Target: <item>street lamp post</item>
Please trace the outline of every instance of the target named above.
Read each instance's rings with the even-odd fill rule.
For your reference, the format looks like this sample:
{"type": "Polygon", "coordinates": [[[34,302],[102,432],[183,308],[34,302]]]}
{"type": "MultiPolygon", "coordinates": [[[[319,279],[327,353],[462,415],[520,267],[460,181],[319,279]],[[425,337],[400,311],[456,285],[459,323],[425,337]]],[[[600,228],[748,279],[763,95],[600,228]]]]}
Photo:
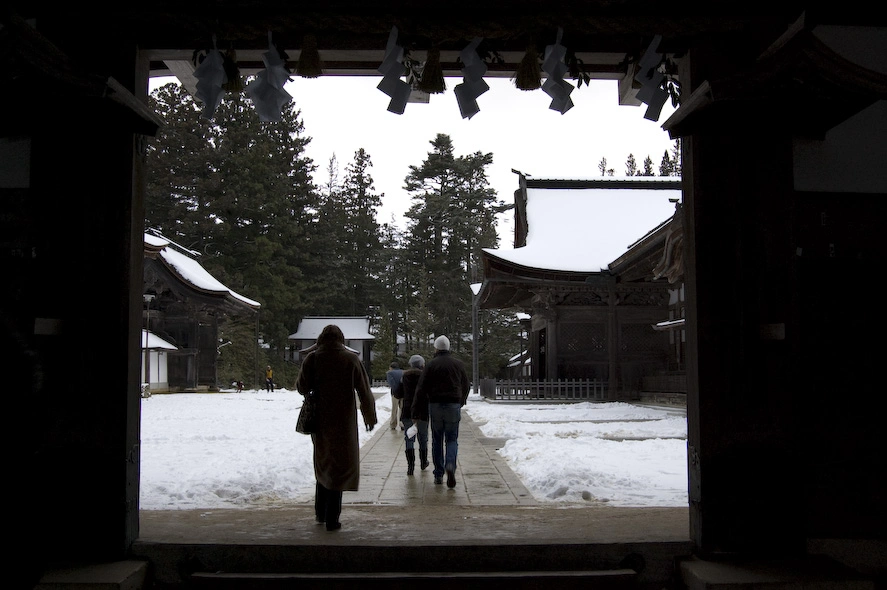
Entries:
{"type": "Polygon", "coordinates": [[[479,394],[479,381],[478,336],[478,296],[482,283],[474,283],[470,285],[472,292],[472,347],[473,351],[472,362],[472,373],[473,389],[475,394],[479,394]]]}
{"type": "Polygon", "coordinates": [[[151,294],[143,294],[143,299],[146,305],[146,326],[145,333],[144,356],[144,387],[150,388],[150,356],[149,343],[150,321],[150,304],[155,299],[155,295],[151,294]]]}

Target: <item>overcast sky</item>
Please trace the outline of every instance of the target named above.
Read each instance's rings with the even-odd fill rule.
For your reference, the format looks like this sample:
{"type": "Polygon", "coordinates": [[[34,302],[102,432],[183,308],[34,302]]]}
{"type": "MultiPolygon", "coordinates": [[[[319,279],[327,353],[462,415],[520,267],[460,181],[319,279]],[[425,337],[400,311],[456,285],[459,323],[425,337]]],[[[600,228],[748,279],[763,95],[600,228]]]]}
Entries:
{"type": "MultiPolygon", "coordinates": [[[[618,106],[618,82],[596,80],[571,92],[574,107],[563,115],[548,108],[551,99],[541,90],[520,91],[509,78],[485,78],[491,89],[478,98],[479,112],[469,119],[462,119],[453,91],[462,78],[447,78],[447,92],[431,96],[429,104],[409,103],[401,116],[387,111],[389,97],[376,88],[381,78],[374,76],[355,77],[325,76],[310,79],[294,76],[286,86],[301,114],[307,135],[312,138],[306,153],[319,166],[315,183],[325,184],[330,156],[337,156],[341,179],[356,150],[362,147],[369,153],[373,165],[370,170],[377,192],[384,195],[378,221],[403,224],[402,215],[410,206],[410,198],[402,188],[410,165],[420,165],[425,159],[438,132],[452,137],[456,156],[492,152],[494,161],[487,171],[491,185],[505,202],[511,204],[518,180],[512,168],[534,177],[583,178],[599,176],[598,164],[604,157],[617,176],[624,175],[627,156],[633,154],[640,168],[645,157],[650,155],[656,172],[665,151],[670,151],[674,143],[660,126],[674,110],[668,103],[656,122],[644,118],[646,106],[618,106]]],[[[511,214],[500,222],[499,235],[508,240],[512,234],[511,214]]],[[[151,88],[170,80],[152,79],[151,88]]]]}
{"type": "MultiPolygon", "coordinates": [[[[518,179],[512,168],[534,177],[582,178],[599,176],[598,163],[605,157],[617,176],[624,175],[627,156],[633,153],[640,167],[647,154],[652,158],[656,172],[663,155],[674,143],[660,126],[674,110],[667,103],[658,122],[644,119],[645,107],[619,106],[617,81],[596,81],[576,89],[570,94],[575,106],[563,115],[548,108],[551,99],[541,90],[519,91],[509,78],[485,78],[491,89],[477,99],[481,111],[469,119],[462,119],[453,89],[462,79],[448,77],[446,93],[431,96],[429,104],[409,103],[401,116],[387,111],[389,97],[376,88],[380,77],[346,77],[328,76],[309,79],[296,77],[286,86],[302,116],[308,136],[313,137],[307,153],[320,167],[318,180],[324,180],[330,156],[336,154],[341,173],[361,146],[370,154],[373,165],[371,172],[378,193],[384,193],[380,222],[389,222],[393,214],[398,224],[411,201],[402,187],[410,165],[420,165],[431,149],[430,143],[439,132],[451,136],[457,157],[477,152],[493,152],[493,165],[487,170],[491,185],[507,203],[512,203],[518,179]]],[[[500,228],[500,235],[511,237],[510,214],[508,228],[500,228]]]]}

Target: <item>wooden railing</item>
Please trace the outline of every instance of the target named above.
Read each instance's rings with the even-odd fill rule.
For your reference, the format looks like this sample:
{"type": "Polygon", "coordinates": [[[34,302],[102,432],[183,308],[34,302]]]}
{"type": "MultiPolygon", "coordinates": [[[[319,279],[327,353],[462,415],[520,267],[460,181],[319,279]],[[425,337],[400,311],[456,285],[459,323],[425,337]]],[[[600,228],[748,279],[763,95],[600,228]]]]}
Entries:
{"type": "Polygon", "coordinates": [[[642,391],[649,392],[672,392],[687,393],[687,384],[686,373],[676,373],[650,375],[642,378],[642,391]]]}
{"type": "Polygon", "coordinates": [[[543,381],[482,379],[480,385],[480,392],[482,397],[492,400],[535,401],[549,400],[554,401],[605,401],[609,400],[607,383],[599,380],[551,380],[543,381]]]}

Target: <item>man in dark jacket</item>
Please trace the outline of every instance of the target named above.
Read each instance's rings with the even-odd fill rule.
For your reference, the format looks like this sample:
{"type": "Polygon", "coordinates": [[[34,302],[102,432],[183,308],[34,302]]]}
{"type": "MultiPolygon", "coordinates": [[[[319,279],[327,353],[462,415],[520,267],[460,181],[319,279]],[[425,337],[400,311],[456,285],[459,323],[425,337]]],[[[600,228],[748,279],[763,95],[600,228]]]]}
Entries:
{"type": "Polygon", "coordinates": [[[461,416],[461,407],[465,405],[471,387],[463,362],[451,355],[449,339],[441,334],[434,342],[435,353],[424,369],[418,383],[412,413],[414,419],[418,418],[416,409],[427,403],[432,434],[432,461],[434,465],[434,484],[441,484],[445,472],[447,476],[447,487],[455,488],[455,471],[458,448],[458,435],[461,416]]]}

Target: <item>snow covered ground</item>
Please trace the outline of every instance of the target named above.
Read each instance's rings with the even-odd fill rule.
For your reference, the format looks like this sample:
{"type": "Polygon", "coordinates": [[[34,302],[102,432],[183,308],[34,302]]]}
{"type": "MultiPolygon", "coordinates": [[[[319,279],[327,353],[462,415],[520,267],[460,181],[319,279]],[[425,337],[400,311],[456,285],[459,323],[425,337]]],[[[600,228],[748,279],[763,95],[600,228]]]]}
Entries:
{"type": "MultiPolygon", "coordinates": [[[[271,393],[260,391],[158,395],[142,399],[140,508],[146,510],[233,508],[251,508],[312,501],[314,490],[311,439],[292,430],[303,398],[295,391],[282,389],[271,393]]],[[[643,407],[625,403],[525,404],[488,403],[472,393],[465,409],[486,436],[509,439],[500,452],[538,501],[550,503],[602,503],[615,506],[683,507],[687,505],[686,420],[682,409],[643,407]]],[[[379,425],[387,425],[392,401],[388,387],[374,388],[379,425]]],[[[359,429],[361,444],[376,434],[359,429]]]]}

